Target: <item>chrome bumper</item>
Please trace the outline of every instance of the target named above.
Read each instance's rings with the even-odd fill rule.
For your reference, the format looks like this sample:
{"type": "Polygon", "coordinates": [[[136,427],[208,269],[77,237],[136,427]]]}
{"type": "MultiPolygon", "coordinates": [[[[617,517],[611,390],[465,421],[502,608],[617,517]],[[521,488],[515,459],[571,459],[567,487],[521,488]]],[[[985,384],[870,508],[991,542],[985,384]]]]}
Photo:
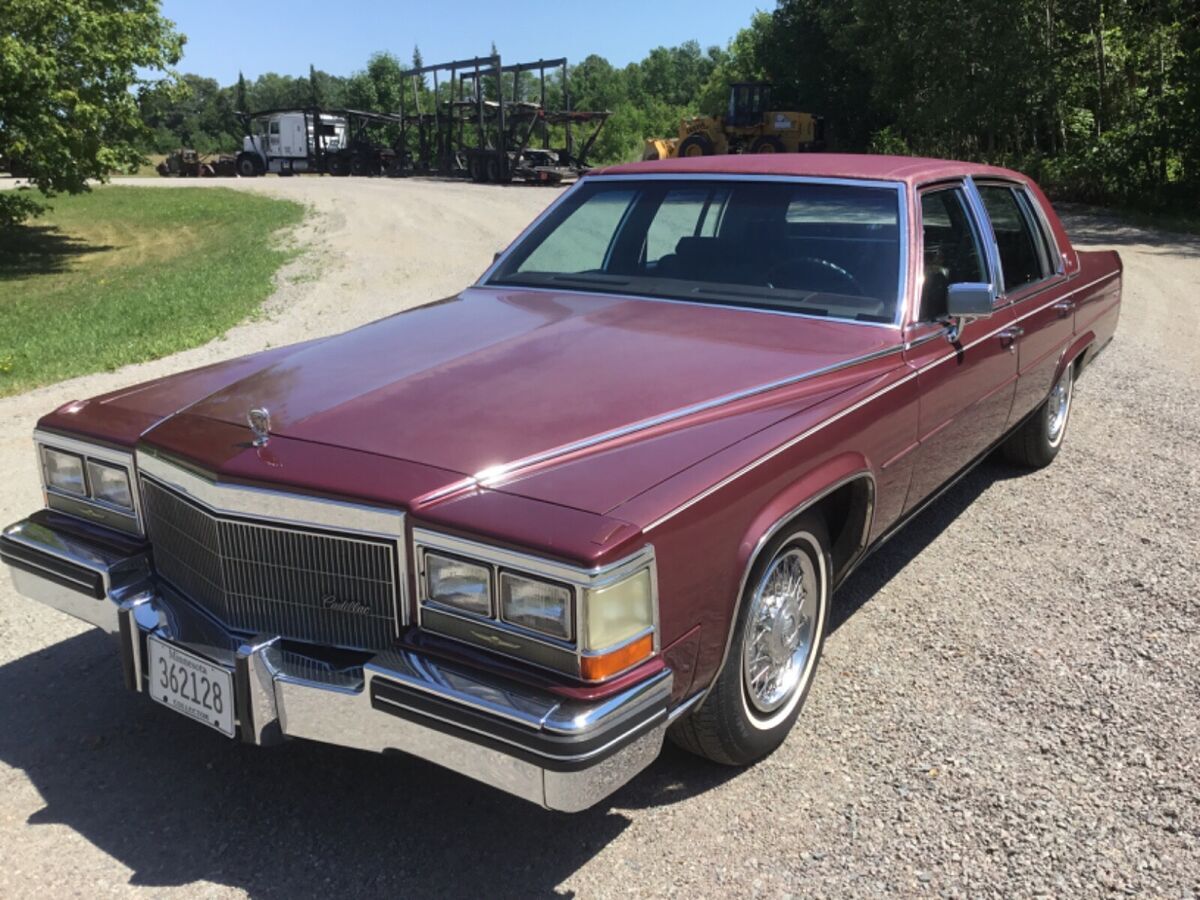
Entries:
{"type": "Polygon", "coordinates": [[[237,730],[243,741],[264,745],[295,737],[377,752],[398,751],[415,755],[551,809],[572,812],[589,808],[619,788],[658,757],[667,726],[673,673],[665,669],[617,695],[595,702],[576,701],[457,665],[447,664],[410,649],[387,650],[358,666],[338,668],[285,649],[276,636],[236,636],[155,578],[148,552],[76,536],[41,514],[6,528],[0,541],[0,559],[8,564],[17,592],[117,635],[127,686],[145,692],[146,637],[151,634],[195,652],[234,674],[237,730]]]}

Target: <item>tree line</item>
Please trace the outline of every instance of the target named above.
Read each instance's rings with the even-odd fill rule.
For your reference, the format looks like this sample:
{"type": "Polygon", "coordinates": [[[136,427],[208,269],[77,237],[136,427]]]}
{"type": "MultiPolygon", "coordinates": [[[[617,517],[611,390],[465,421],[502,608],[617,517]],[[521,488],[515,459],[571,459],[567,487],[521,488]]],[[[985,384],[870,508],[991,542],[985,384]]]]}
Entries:
{"type": "MultiPolygon", "coordinates": [[[[1156,208],[1194,209],[1200,198],[1200,4],[1195,0],[778,0],[773,12],[760,12],[726,45],[703,48],[694,41],[653,49],[640,61],[617,67],[597,54],[578,61],[568,73],[567,94],[556,75],[547,84],[549,106],[612,111],[592,153],[594,163],[636,159],[646,137],[675,135],[683,117],[723,112],[731,81],[765,78],[776,84],[774,107],[823,115],[831,150],[943,156],[1005,164],[1026,171],[1062,197],[1156,208]]],[[[269,73],[228,85],[197,75],[174,73],[185,39],[161,16],[157,0],[0,0],[0,159],[18,160],[45,192],[82,190],[88,180],[134,166],[139,154],[189,146],[206,153],[239,149],[243,128],[238,113],[311,105],[394,112],[405,95],[428,112],[437,101],[430,82],[404,83],[400,58],[386,51],[372,55],[361,70],[345,77],[311,66],[307,77],[269,73]]],[[[0,198],[0,226],[36,211],[38,200],[7,191],[0,198]]],[[[541,86],[529,75],[513,84],[511,74],[504,95],[537,96],[541,86]]]]}

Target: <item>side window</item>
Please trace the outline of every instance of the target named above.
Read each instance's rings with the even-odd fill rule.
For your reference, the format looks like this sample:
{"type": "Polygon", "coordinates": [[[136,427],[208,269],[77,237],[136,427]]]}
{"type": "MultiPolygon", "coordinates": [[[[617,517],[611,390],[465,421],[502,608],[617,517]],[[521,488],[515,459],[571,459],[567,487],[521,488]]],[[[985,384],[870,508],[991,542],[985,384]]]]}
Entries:
{"type": "Polygon", "coordinates": [[[992,225],[999,252],[1005,293],[1011,293],[1026,285],[1042,279],[1050,273],[1044,268],[1044,253],[1033,233],[1031,223],[1022,209],[1013,189],[1005,186],[981,185],[979,190],[992,225]]]}
{"type": "Polygon", "coordinates": [[[947,314],[947,290],[950,283],[985,282],[989,280],[977,236],[971,224],[962,188],[927,191],[921,195],[921,207],[924,256],[923,265],[924,275],[918,321],[935,321],[947,314]]]}
{"type": "Polygon", "coordinates": [[[656,211],[647,231],[644,263],[649,264],[655,263],[676,251],[681,239],[692,237],[711,237],[715,234],[718,221],[729,191],[723,188],[709,189],[683,189],[669,191],[656,211]]]}
{"type": "Polygon", "coordinates": [[[1033,200],[1027,192],[1023,190],[1018,192],[1018,198],[1027,219],[1031,224],[1040,255],[1044,275],[1051,275],[1057,268],[1057,255],[1056,246],[1048,231],[1043,219],[1039,216],[1033,200]]]}

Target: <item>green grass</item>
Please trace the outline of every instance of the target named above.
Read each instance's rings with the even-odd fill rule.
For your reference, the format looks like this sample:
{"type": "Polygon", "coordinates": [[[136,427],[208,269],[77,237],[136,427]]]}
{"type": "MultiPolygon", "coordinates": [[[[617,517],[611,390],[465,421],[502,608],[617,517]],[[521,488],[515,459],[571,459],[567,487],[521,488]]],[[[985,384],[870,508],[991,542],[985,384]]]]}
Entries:
{"type": "Polygon", "coordinates": [[[301,205],[221,188],[176,188],[103,187],[78,197],[54,197],[52,211],[12,232],[0,233],[0,397],[67,378],[162,356],[209,341],[255,312],[272,290],[274,274],[295,252],[281,247],[274,232],[300,222],[305,211],[301,205]]]}

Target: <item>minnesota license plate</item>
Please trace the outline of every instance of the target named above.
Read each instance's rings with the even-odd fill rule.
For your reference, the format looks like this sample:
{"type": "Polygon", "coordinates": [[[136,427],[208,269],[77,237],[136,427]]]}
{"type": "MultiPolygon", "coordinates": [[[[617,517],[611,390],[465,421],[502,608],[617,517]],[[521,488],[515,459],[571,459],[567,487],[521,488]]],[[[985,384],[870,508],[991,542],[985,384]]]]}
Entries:
{"type": "Polygon", "coordinates": [[[148,678],[148,689],[153,699],[230,737],[235,736],[233,681],[231,673],[196,655],[151,636],[147,640],[149,665],[148,678]]]}

